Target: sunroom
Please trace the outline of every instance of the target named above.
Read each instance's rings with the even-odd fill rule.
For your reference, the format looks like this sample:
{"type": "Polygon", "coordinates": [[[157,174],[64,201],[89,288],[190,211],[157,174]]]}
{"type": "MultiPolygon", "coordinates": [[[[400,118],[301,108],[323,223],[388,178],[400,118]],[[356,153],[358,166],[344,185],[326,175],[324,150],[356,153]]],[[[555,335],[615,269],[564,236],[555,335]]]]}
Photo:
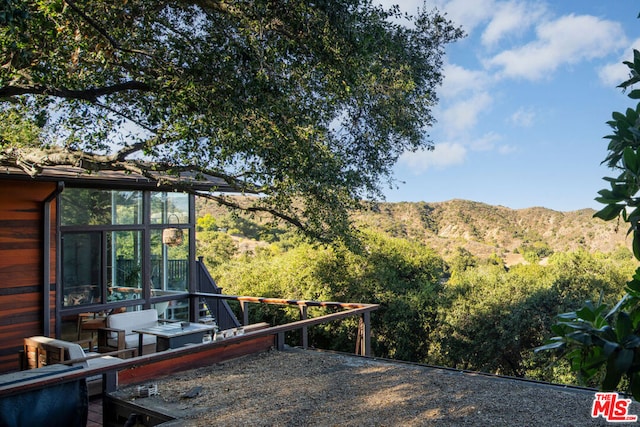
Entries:
{"type": "Polygon", "coordinates": [[[195,258],[193,230],[194,217],[193,196],[183,193],[142,190],[116,190],[74,187],[64,189],[60,196],[60,313],[62,317],[88,311],[97,313],[115,310],[132,309],[151,306],[157,309],[160,318],[189,320],[188,296],[192,279],[190,260],[195,258]]]}
{"type": "Polygon", "coordinates": [[[17,168],[5,168],[0,176],[0,372],[15,370],[18,366],[16,361],[24,336],[43,335],[72,340],[92,332],[83,332],[84,320],[99,319],[109,313],[155,308],[159,318],[178,320],[197,320],[207,313],[200,313],[203,299],[194,296],[198,291],[216,292],[215,288],[202,289],[198,284],[206,270],[196,259],[195,238],[195,192],[215,187],[222,191],[230,190],[214,178],[195,181],[181,176],[181,182],[190,182],[194,192],[175,192],[170,177],[153,179],[130,173],[103,172],[89,174],[77,168],[65,167],[51,167],[32,177],[17,168]]]}

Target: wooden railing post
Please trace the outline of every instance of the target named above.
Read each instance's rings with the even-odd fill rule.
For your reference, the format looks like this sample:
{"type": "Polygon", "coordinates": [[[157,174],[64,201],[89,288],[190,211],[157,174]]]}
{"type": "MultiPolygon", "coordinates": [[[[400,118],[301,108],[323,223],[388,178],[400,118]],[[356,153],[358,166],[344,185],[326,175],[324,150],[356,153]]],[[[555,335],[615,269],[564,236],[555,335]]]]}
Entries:
{"type": "Polygon", "coordinates": [[[302,336],[302,346],[308,349],[308,327],[331,321],[353,316],[360,316],[357,335],[355,353],[371,357],[372,352],[371,343],[371,325],[370,312],[379,309],[379,304],[371,304],[315,301],[303,300],[293,300],[277,298],[241,296],[218,294],[199,293],[195,296],[208,297],[215,297],[217,301],[231,300],[239,302],[243,317],[244,325],[248,325],[249,321],[248,310],[249,303],[271,304],[292,306],[297,305],[300,311],[301,320],[285,325],[271,326],[269,330],[277,330],[276,345],[278,349],[284,348],[284,331],[288,332],[301,330],[302,336]],[[344,309],[337,312],[308,319],[308,307],[327,307],[344,309]]]}
{"type": "Polygon", "coordinates": [[[279,351],[283,351],[285,347],[285,333],[283,332],[278,332],[276,336],[276,349],[279,351]]]}
{"type": "MultiPolygon", "coordinates": [[[[303,349],[307,349],[308,347],[308,328],[307,326],[303,326],[301,332],[302,330],[302,345],[303,349]]],[[[300,308],[301,316],[301,320],[306,320],[307,318],[307,305],[304,304],[299,306],[300,308]]]]}
{"type": "Polygon", "coordinates": [[[362,326],[361,334],[361,343],[360,354],[366,356],[371,356],[371,331],[370,312],[364,312],[360,318],[360,322],[362,326]]]}
{"type": "Polygon", "coordinates": [[[241,304],[241,309],[243,317],[243,325],[245,325],[245,326],[249,324],[249,303],[246,301],[242,301],[241,304]]]}

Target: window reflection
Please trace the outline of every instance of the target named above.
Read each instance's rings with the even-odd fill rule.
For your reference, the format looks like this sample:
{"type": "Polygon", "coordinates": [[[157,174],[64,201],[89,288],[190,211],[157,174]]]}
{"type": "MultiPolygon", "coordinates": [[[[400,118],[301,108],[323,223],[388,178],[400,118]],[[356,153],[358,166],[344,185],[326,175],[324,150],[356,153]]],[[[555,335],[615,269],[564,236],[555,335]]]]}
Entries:
{"type": "Polygon", "coordinates": [[[61,280],[64,299],[63,307],[135,300],[143,297],[145,288],[151,287],[151,304],[158,304],[159,312],[176,317],[184,305],[175,306],[176,302],[158,301],[159,297],[187,292],[189,288],[189,205],[192,199],[188,194],[179,193],[105,190],[76,188],[67,188],[60,195],[60,220],[63,227],[61,252],[62,258],[61,280]],[[169,239],[163,244],[163,234],[165,230],[183,234],[182,241],[169,239]]]}
{"type": "Polygon", "coordinates": [[[189,222],[189,198],[187,194],[181,193],[169,193],[164,192],[160,193],[152,193],[151,198],[151,224],[185,224],[189,222]]]}
{"type": "Polygon", "coordinates": [[[85,233],[66,233],[62,241],[62,262],[63,306],[70,306],[97,303],[101,303],[101,276],[100,272],[101,258],[101,232],[87,232],[85,233]]]}
{"type": "Polygon", "coordinates": [[[107,300],[110,302],[114,301],[136,299],[141,297],[142,283],[142,243],[140,231],[120,231],[107,233],[107,251],[108,255],[107,266],[107,275],[108,291],[107,300]]]}
{"type": "Polygon", "coordinates": [[[61,225],[98,225],[121,224],[142,224],[142,193],[138,191],[117,191],[73,188],[69,188],[61,193],[61,225]]]}
{"type": "Polygon", "coordinates": [[[183,243],[180,246],[170,247],[162,243],[162,230],[153,230],[151,234],[151,282],[156,295],[160,295],[168,293],[167,291],[187,291],[188,287],[189,269],[188,244],[188,234],[185,230],[183,243]]]}

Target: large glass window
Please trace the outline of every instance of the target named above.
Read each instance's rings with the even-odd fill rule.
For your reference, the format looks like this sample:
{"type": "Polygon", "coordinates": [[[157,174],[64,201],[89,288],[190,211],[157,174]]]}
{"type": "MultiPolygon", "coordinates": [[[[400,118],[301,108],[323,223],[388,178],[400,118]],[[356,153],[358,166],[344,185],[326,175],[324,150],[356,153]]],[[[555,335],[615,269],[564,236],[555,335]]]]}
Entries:
{"type": "MultiPolygon", "coordinates": [[[[181,193],[127,191],[75,188],[67,188],[60,195],[60,219],[62,227],[62,267],[61,276],[64,298],[63,307],[91,304],[111,303],[143,298],[149,294],[152,298],[175,294],[182,294],[189,289],[189,232],[190,195],[181,193]],[[145,293],[145,288],[150,289],[150,293],[145,293]],[[147,208],[143,203],[151,203],[147,208]]],[[[161,301],[157,303],[167,305],[169,301],[161,301]]]]}
{"type": "Polygon", "coordinates": [[[183,229],[183,243],[177,246],[169,246],[163,243],[163,230],[153,230],[151,233],[151,279],[152,287],[155,295],[161,295],[169,293],[172,291],[186,292],[188,289],[189,267],[188,245],[188,233],[183,229]]]}
{"type": "Polygon", "coordinates": [[[135,299],[140,298],[142,293],[142,233],[139,231],[119,231],[107,233],[107,299],[109,302],[122,300],[135,299]]]}
{"type": "Polygon", "coordinates": [[[142,192],[136,191],[116,191],[73,188],[69,188],[61,193],[61,222],[63,226],[70,225],[99,225],[122,224],[141,224],[143,212],[142,205],[142,192]]]}
{"type": "Polygon", "coordinates": [[[189,221],[189,198],[187,194],[181,193],[152,193],[151,198],[151,224],[187,224],[189,221]]]}
{"type": "Polygon", "coordinates": [[[62,241],[62,264],[63,306],[70,306],[97,303],[101,302],[101,267],[102,262],[101,239],[101,232],[72,233],[64,234],[62,241]]]}

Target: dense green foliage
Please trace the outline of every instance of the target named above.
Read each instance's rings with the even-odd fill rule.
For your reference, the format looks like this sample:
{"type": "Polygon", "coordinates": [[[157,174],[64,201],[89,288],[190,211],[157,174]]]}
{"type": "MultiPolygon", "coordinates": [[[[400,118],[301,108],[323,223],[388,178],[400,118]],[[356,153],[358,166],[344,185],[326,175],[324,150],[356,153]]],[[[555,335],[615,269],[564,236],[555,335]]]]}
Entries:
{"type": "MultiPolygon", "coordinates": [[[[365,248],[362,253],[355,253],[344,247],[314,247],[305,243],[296,244],[287,250],[280,245],[274,244],[252,256],[244,256],[213,270],[213,274],[227,293],[286,298],[334,301],[359,301],[382,304],[372,321],[377,337],[374,341],[374,354],[408,360],[414,360],[420,357],[421,343],[425,343],[435,321],[437,297],[441,287],[439,280],[443,266],[442,261],[435,253],[420,245],[402,240],[385,238],[371,234],[363,237],[365,248]]],[[[355,346],[355,331],[350,321],[319,327],[311,332],[312,345],[324,348],[344,350],[355,346]]],[[[252,311],[253,320],[264,319],[274,323],[297,318],[297,313],[271,307],[263,307],[264,312],[252,311]]],[[[323,311],[319,310],[310,315],[316,315],[323,311]]]]}
{"type": "MultiPolygon", "coordinates": [[[[600,299],[590,299],[580,309],[563,313],[552,327],[555,334],[540,350],[558,350],[570,362],[571,368],[586,382],[596,382],[603,391],[610,391],[625,387],[636,400],[640,400],[640,268],[638,268],[627,283],[626,292],[616,304],[600,299]]],[[[605,177],[611,188],[600,190],[597,200],[606,206],[594,215],[606,221],[621,219],[629,225],[628,233],[632,235],[632,247],[635,258],[640,260],[640,102],[633,108],[627,108],[626,113],[614,112],[608,124],[614,132],[604,138],[609,139],[608,154],[603,163],[620,173],[617,177],[605,177]]],[[[627,89],[640,82],[640,51],[633,49],[633,61],[624,61],[629,70],[629,79],[618,86],[627,89]]],[[[640,88],[629,91],[629,99],[640,100],[640,88]]]]}
{"type": "MultiPolygon", "coordinates": [[[[407,150],[432,149],[426,130],[433,122],[432,110],[437,102],[436,90],[442,80],[442,58],[445,46],[463,35],[438,11],[419,10],[413,17],[404,17],[396,6],[388,10],[368,0],[285,1],[169,0],[3,0],[0,12],[0,118],[5,126],[0,133],[0,163],[37,175],[45,165],[77,166],[89,171],[114,170],[139,173],[153,179],[182,174],[217,177],[236,191],[262,194],[244,209],[269,212],[316,236],[338,237],[349,230],[347,211],[363,198],[380,195],[380,186],[389,180],[398,156],[407,150]]],[[[193,191],[185,180],[171,183],[183,191],[193,191]]],[[[212,194],[220,203],[233,204],[228,198],[212,194]]]]}
{"type": "MultiPolygon", "coordinates": [[[[559,313],[579,308],[585,300],[605,295],[607,301],[614,302],[622,295],[627,277],[633,271],[635,262],[619,248],[614,254],[591,253],[583,250],[571,252],[554,252],[544,264],[517,265],[507,269],[497,255],[481,260],[460,247],[446,261],[425,245],[413,240],[390,237],[378,232],[366,231],[362,235],[363,251],[354,252],[343,246],[315,246],[282,236],[277,242],[255,246],[254,251],[235,255],[228,262],[211,264],[213,275],[226,293],[298,299],[377,303],[382,307],[372,314],[373,336],[373,352],[376,356],[565,383],[577,384],[579,380],[567,364],[550,353],[533,353],[549,337],[551,325],[559,313]]],[[[310,346],[352,352],[355,345],[356,324],[354,320],[310,328],[310,346]]],[[[299,319],[297,310],[251,305],[251,320],[275,324],[299,319]]],[[[320,309],[312,309],[309,314],[314,317],[325,312],[320,309]]],[[[292,344],[299,344],[297,334],[288,337],[292,344]]]]}

